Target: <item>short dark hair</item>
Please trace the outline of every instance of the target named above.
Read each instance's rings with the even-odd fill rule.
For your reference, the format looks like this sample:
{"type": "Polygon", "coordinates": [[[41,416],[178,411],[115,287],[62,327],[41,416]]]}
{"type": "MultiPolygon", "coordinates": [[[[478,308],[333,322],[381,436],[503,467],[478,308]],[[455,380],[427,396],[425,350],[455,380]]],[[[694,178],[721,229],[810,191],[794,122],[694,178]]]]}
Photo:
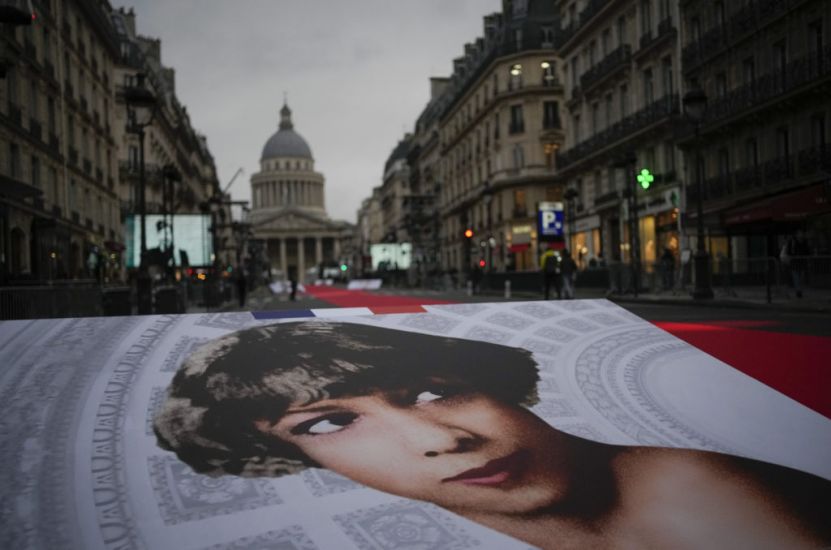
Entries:
{"type": "Polygon", "coordinates": [[[166,399],[153,422],[160,447],[173,451],[196,471],[207,475],[277,476],[298,471],[315,464],[294,445],[263,433],[254,426],[257,419],[276,423],[290,405],[297,403],[307,404],[326,398],[363,395],[384,389],[405,388],[431,377],[450,378],[504,402],[519,405],[530,405],[536,402],[537,367],[530,351],[491,343],[415,333],[360,324],[317,320],[269,325],[246,329],[216,339],[199,348],[183,363],[169,387],[166,399]]]}

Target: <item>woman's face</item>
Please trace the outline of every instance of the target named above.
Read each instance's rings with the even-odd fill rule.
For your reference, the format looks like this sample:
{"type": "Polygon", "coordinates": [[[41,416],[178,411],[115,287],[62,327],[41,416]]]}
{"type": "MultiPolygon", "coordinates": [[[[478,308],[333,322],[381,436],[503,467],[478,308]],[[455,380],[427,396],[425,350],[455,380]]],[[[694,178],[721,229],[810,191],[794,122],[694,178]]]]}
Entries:
{"type": "Polygon", "coordinates": [[[314,461],[357,482],[393,494],[432,502],[451,510],[488,513],[525,513],[555,503],[564,497],[568,487],[568,459],[562,451],[561,434],[522,407],[508,405],[481,393],[472,392],[462,387],[433,380],[418,388],[375,392],[366,396],[326,399],[303,406],[292,406],[274,426],[265,421],[256,422],[258,429],[295,445],[314,461]]]}

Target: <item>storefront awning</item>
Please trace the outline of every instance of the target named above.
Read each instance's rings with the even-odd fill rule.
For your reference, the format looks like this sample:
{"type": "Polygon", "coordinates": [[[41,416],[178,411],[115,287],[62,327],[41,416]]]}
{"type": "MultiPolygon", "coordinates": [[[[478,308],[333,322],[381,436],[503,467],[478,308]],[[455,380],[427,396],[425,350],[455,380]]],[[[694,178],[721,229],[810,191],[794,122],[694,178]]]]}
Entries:
{"type": "Polygon", "coordinates": [[[810,216],[828,212],[831,212],[831,195],[828,184],[817,184],[805,188],[764,199],[748,205],[728,210],[723,214],[725,225],[734,225],[764,221],[800,221],[810,216]]]}

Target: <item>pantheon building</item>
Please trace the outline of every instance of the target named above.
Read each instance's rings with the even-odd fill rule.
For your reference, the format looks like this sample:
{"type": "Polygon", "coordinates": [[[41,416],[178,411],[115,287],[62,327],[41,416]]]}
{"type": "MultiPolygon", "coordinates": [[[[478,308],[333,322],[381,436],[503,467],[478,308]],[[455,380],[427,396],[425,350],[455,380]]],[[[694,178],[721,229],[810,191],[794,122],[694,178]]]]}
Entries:
{"type": "Polygon", "coordinates": [[[294,130],[289,106],[285,105],[281,108],[279,128],[266,142],[260,160],[260,171],[251,176],[252,196],[252,210],[249,218],[255,238],[264,242],[267,260],[275,277],[288,279],[299,275],[299,282],[314,280],[321,265],[341,261],[341,241],[351,233],[349,222],[331,220],[327,215],[324,204],[325,181],[323,175],[315,171],[311,149],[303,137],[294,130]]]}

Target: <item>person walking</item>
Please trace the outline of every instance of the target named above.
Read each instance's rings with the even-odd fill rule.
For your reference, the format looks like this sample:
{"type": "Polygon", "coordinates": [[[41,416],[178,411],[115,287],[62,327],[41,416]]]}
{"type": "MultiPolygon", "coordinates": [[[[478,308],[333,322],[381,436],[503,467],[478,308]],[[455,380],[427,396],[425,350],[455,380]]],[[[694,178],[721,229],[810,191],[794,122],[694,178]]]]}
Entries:
{"type": "Polygon", "coordinates": [[[541,256],[541,266],[543,274],[544,286],[544,292],[545,300],[550,299],[550,292],[552,285],[556,289],[557,299],[561,299],[562,287],[562,277],[560,265],[560,259],[553,250],[549,249],[541,256]]]}
{"type": "Polygon", "coordinates": [[[565,299],[574,299],[575,297],[574,282],[577,269],[577,265],[575,261],[572,257],[568,249],[564,249],[560,264],[562,275],[562,279],[563,295],[565,299]]]}
{"type": "Polygon", "coordinates": [[[245,307],[247,290],[247,278],[244,269],[238,268],[236,283],[239,302],[239,307],[241,308],[245,307]]]}
{"type": "Polygon", "coordinates": [[[671,250],[666,246],[660,259],[661,265],[660,263],[663,286],[663,290],[666,291],[671,290],[673,285],[673,278],[675,267],[675,258],[671,250]]]}
{"type": "Polygon", "coordinates": [[[802,286],[804,282],[808,259],[811,253],[811,250],[803,233],[800,229],[796,234],[791,236],[783,247],[780,253],[780,259],[783,265],[789,272],[793,288],[798,298],[802,298],[803,294],[802,286]]]}

